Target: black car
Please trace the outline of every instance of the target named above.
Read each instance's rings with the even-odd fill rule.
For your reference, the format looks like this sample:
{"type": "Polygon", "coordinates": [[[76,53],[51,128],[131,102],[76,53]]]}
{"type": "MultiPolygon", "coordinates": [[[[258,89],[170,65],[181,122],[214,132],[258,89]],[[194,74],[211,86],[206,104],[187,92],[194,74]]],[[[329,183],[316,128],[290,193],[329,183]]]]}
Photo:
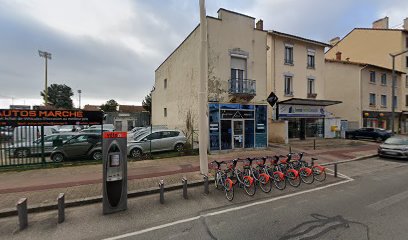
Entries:
{"type": "Polygon", "coordinates": [[[384,141],[388,138],[392,136],[392,132],[381,128],[375,128],[368,127],[364,128],[361,128],[356,130],[346,131],[346,138],[351,139],[371,139],[380,142],[384,141]]]}
{"type": "Polygon", "coordinates": [[[54,149],[51,154],[51,159],[55,162],[60,162],[69,159],[73,160],[86,158],[94,160],[102,160],[102,154],[101,141],[102,143],[101,135],[99,134],[82,133],[75,136],[64,143],[60,146],[55,148],[54,149]]]}

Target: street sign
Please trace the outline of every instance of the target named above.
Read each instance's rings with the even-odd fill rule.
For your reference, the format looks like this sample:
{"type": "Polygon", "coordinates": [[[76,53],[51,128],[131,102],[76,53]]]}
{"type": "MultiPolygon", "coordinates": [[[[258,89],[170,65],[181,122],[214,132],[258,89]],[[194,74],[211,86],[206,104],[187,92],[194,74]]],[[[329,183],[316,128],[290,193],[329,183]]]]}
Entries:
{"type": "Polygon", "coordinates": [[[267,101],[270,105],[272,107],[275,105],[278,100],[278,97],[272,92],[271,92],[267,99],[267,101]]]}

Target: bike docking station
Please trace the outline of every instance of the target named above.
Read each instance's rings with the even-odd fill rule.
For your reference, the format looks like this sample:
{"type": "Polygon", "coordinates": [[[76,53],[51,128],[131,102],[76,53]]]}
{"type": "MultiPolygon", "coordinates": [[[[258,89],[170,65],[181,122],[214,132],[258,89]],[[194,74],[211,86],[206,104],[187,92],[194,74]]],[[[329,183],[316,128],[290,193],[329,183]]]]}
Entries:
{"type": "Polygon", "coordinates": [[[103,214],[108,214],[126,210],[127,208],[127,154],[126,150],[127,146],[127,132],[104,132],[103,135],[103,214]]]}

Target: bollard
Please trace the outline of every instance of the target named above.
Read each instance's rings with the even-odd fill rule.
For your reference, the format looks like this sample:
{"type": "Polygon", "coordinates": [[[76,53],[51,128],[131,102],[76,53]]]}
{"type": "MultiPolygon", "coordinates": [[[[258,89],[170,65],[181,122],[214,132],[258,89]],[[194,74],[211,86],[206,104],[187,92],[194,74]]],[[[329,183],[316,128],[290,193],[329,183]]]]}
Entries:
{"type": "Polygon", "coordinates": [[[65,221],[65,195],[64,193],[60,193],[58,196],[57,200],[58,204],[58,223],[61,223],[65,221]]]}
{"type": "Polygon", "coordinates": [[[19,223],[20,230],[21,230],[25,229],[28,225],[28,220],[27,203],[27,198],[21,198],[17,203],[17,208],[19,223]]]}
{"type": "Polygon", "coordinates": [[[209,183],[208,176],[206,175],[204,175],[204,192],[205,194],[209,194],[209,183]]]}
{"type": "Polygon", "coordinates": [[[291,146],[289,144],[289,153],[292,153],[291,146]]]}
{"type": "Polygon", "coordinates": [[[334,166],[334,177],[338,178],[337,177],[337,163],[335,163],[334,166]]]}
{"type": "Polygon", "coordinates": [[[182,179],[183,189],[183,197],[184,199],[188,199],[187,192],[187,180],[184,176],[182,179]]]}
{"type": "Polygon", "coordinates": [[[164,181],[162,180],[161,179],[159,183],[160,191],[160,203],[163,204],[164,204],[164,181]]]}
{"type": "Polygon", "coordinates": [[[313,139],[313,147],[315,151],[316,149],[316,141],[317,140],[313,139]]]}

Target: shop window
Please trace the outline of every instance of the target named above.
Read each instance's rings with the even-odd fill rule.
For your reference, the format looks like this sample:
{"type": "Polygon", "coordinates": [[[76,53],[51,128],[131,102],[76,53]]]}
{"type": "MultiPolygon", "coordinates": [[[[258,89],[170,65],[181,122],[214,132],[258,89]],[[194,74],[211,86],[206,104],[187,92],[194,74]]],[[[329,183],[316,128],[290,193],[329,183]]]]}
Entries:
{"type": "Polygon", "coordinates": [[[284,58],[285,64],[293,65],[293,45],[287,44],[285,44],[285,60],[284,58]]]}
{"type": "Polygon", "coordinates": [[[220,125],[219,127],[220,122],[219,109],[219,104],[217,103],[210,103],[209,106],[209,128],[210,146],[210,150],[220,150],[219,141],[220,125]]]}
{"type": "Polygon", "coordinates": [[[370,83],[375,83],[376,81],[376,75],[375,71],[370,71],[370,83]]]}
{"type": "Polygon", "coordinates": [[[381,95],[381,107],[386,107],[387,105],[387,96],[385,95],[381,95]]]}
{"type": "Polygon", "coordinates": [[[254,121],[252,120],[245,120],[245,135],[244,140],[245,138],[245,148],[254,148],[255,146],[255,136],[254,125],[254,121]]]}
{"type": "Polygon", "coordinates": [[[383,85],[387,85],[387,76],[384,72],[381,76],[381,84],[383,85]]]}
{"type": "Polygon", "coordinates": [[[293,96],[293,77],[291,76],[285,76],[284,79],[284,92],[285,96],[293,96]]]}
{"type": "Polygon", "coordinates": [[[315,50],[311,49],[308,49],[307,52],[307,68],[309,68],[314,69],[315,67],[315,50]]]}
{"type": "Polygon", "coordinates": [[[406,75],[406,79],[405,84],[406,82],[405,87],[408,88],[408,75],[406,75]]]}
{"type": "Polygon", "coordinates": [[[231,120],[221,120],[221,148],[222,150],[227,149],[231,149],[232,147],[232,135],[231,120]]]}
{"type": "Polygon", "coordinates": [[[376,94],[372,93],[370,93],[369,96],[369,105],[371,106],[375,106],[376,104],[376,94]]]}

